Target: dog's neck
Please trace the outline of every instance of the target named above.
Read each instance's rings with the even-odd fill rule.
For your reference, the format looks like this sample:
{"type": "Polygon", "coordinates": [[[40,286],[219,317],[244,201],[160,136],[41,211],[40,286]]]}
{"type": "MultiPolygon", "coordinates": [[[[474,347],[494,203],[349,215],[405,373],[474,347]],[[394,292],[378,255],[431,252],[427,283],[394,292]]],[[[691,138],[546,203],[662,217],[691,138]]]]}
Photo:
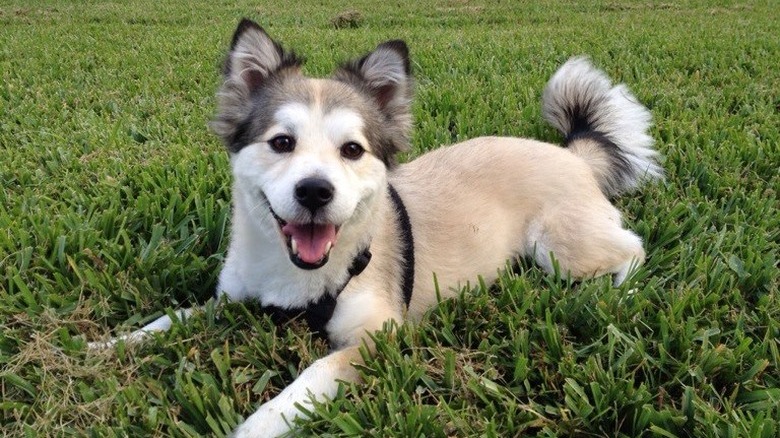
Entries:
{"type": "Polygon", "coordinates": [[[400,281],[396,286],[402,291],[405,304],[409,306],[414,278],[414,249],[411,222],[401,197],[391,184],[386,184],[365,209],[366,215],[345,227],[345,233],[339,241],[341,251],[334,253],[329,262],[320,269],[309,271],[301,270],[290,262],[276,229],[270,229],[258,218],[249,216],[247,206],[235,198],[232,237],[225,268],[220,277],[220,291],[236,301],[250,298],[259,300],[265,311],[279,324],[294,318],[304,317],[312,330],[322,336],[326,335],[325,327],[333,314],[339,294],[371,264],[374,270],[397,270],[400,281]],[[379,240],[394,243],[377,247],[380,256],[376,262],[371,262],[371,242],[375,234],[389,233],[393,238],[386,236],[379,240]]]}

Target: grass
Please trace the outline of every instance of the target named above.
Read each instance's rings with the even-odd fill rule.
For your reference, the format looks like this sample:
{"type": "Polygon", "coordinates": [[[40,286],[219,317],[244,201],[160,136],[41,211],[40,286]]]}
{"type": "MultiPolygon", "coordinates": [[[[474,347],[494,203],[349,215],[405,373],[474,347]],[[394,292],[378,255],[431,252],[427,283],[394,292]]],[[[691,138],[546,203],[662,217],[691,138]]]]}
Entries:
{"type": "Polygon", "coordinates": [[[422,323],[378,336],[378,354],[362,368],[366,385],[345,388],[344,395],[317,408],[302,434],[338,436],[725,436],[774,437],[780,432],[780,305],[778,294],[780,123],[780,24],[774,3],[714,1],[508,2],[441,0],[351,3],[348,10],[331,0],[278,6],[275,2],[155,2],[140,0],[125,3],[58,1],[6,1],[0,4],[0,230],[0,434],[7,436],[222,436],[328,349],[299,326],[275,327],[251,305],[221,303],[145,345],[97,354],[85,351],[85,341],[140,325],[170,309],[211,296],[226,246],[230,183],[226,152],[205,126],[213,112],[217,70],[233,28],[242,15],[258,19],[274,36],[308,57],[307,72],[326,75],[337,61],[363,53],[384,39],[405,38],[411,46],[417,91],[413,156],[440,145],[479,135],[518,135],[559,142],[557,134],[540,119],[539,99],[544,82],[569,55],[587,54],[612,77],[627,83],[655,115],[653,134],[665,159],[666,181],[618,201],[630,225],[645,239],[649,260],[632,285],[614,289],[605,278],[576,283],[544,274],[524,260],[492,286],[475,281],[472,293],[437,306],[422,323]],[[361,19],[336,27],[339,17],[354,12],[361,19]]]}

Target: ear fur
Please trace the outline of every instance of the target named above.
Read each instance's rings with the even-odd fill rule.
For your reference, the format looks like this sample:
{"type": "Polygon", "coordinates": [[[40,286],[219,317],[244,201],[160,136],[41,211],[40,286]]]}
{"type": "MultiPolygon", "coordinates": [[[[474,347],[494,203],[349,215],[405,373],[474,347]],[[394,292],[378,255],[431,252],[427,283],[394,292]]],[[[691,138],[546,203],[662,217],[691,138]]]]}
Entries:
{"type": "Polygon", "coordinates": [[[373,51],[361,58],[345,63],[335,74],[335,78],[340,81],[345,82],[355,87],[366,95],[374,102],[385,119],[385,126],[393,127],[388,153],[391,156],[400,151],[407,150],[409,146],[409,134],[412,122],[411,114],[412,82],[410,70],[409,51],[407,46],[402,40],[391,40],[381,44],[373,51]]]}
{"type": "Polygon", "coordinates": [[[290,68],[297,69],[301,64],[301,60],[292,53],[285,52],[280,44],[275,41],[255,22],[248,19],[242,19],[233,36],[230,50],[227,57],[223,71],[226,80],[235,80],[243,82],[252,90],[260,86],[272,73],[283,68],[290,68]]]}
{"type": "Polygon", "coordinates": [[[273,77],[284,72],[297,74],[303,61],[293,53],[284,51],[280,44],[275,41],[256,23],[248,19],[243,19],[238,25],[232,39],[231,45],[223,67],[223,83],[218,92],[218,109],[216,118],[211,122],[211,127],[223,140],[229,148],[241,134],[241,125],[249,116],[251,109],[251,95],[259,90],[273,77]]]}

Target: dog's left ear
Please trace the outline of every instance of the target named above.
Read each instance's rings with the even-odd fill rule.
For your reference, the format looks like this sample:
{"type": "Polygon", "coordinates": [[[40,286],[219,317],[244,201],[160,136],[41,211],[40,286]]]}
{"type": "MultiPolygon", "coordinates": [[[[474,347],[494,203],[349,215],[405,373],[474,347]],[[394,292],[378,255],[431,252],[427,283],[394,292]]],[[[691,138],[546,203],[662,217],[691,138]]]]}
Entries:
{"type": "Polygon", "coordinates": [[[408,105],[410,101],[410,71],[409,52],[405,43],[400,40],[393,40],[381,44],[373,51],[358,60],[351,61],[342,66],[336,73],[337,79],[356,85],[371,96],[382,110],[401,105],[408,105]]]}
{"type": "Polygon", "coordinates": [[[394,126],[398,131],[393,140],[395,151],[388,151],[392,153],[408,148],[408,134],[411,128],[411,114],[410,110],[412,93],[412,80],[410,70],[409,51],[407,45],[402,40],[393,40],[382,43],[373,51],[359,59],[348,62],[335,72],[335,79],[348,83],[367,95],[374,101],[390,126],[394,126]]]}

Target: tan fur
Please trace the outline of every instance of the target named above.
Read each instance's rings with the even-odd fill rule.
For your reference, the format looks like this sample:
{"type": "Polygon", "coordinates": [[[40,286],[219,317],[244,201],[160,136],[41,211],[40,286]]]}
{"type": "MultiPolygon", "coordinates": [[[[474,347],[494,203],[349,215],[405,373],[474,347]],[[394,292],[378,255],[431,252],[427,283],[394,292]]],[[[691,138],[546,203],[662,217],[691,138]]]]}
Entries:
{"type": "MultiPolygon", "coordinates": [[[[621,225],[620,214],[604,196],[588,164],[570,151],[548,144],[526,139],[486,137],[435,150],[389,173],[389,179],[403,199],[412,223],[416,263],[414,293],[408,312],[404,312],[399,280],[403,272],[399,255],[402,247],[392,206],[387,196],[377,207],[377,225],[372,244],[374,260],[361,275],[352,279],[339,298],[339,303],[328,327],[332,343],[343,348],[311,365],[317,369],[329,369],[331,378],[356,383],[359,379],[352,366],[362,363],[362,356],[356,353],[356,345],[366,345],[372,352],[373,342],[370,335],[390,320],[417,319],[441,297],[451,297],[459,293],[460,287],[481,277],[488,283],[493,282],[508,259],[531,256],[547,270],[552,270],[549,253],[553,252],[562,272],[581,278],[610,273],[618,274],[618,282],[645,259],[640,239],[621,225]]],[[[254,436],[251,431],[262,430],[278,412],[264,406],[239,429],[239,436],[254,436]]],[[[313,372],[294,381],[279,397],[285,398],[306,391],[321,374],[313,372]]]]}
{"type": "Polygon", "coordinates": [[[540,250],[553,251],[562,271],[579,278],[619,271],[621,264],[633,258],[640,263],[644,256],[640,242],[624,235],[629,232],[621,228],[619,213],[602,194],[590,169],[584,161],[565,149],[536,141],[513,138],[478,138],[453,146],[436,150],[398,169],[390,178],[406,202],[413,224],[418,262],[412,313],[415,317],[436,301],[431,274],[435,274],[444,296],[451,296],[457,288],[480,277],[489,283],[498,277],[497,267],[504,266],[508,259],[532,255],[536,244],[536,260],[548,258],[548,253],[538,254],[540,250]]]}
{"type": "Polygon", "coordinates": [[[598,180],[604,180],[608,179],[612,170],[612,164],[610,160],[610,155],[599,142],[592,139],[577,139],[568,146],[569,151],[583,159],[590,167],[597,181],[598,180]]]}
{"type": "MultiPolygon", "coordinates": [[[[620,272],[645,260],[640,239],[621,226],[620,214],[603,195],[587,164],[569,151],[553,145],[526,139],[485,137],[438,149],[399,167],[388,177],[404,200],[413,227],[416,262],[414,293],[407,317],[415,319],[437,302],[434,275],[442,297],[452,297],[467,283],[482,278],[489,283],[495,281],[501,267],[513,258],[531,256],[549,270],[549,252],[553,252],[562,272],[580,278],[620,272]]],[[[387,199],[382,206],[382,226],[373,241],[374,261],[361,276],[354,278],[340,298],[339,308],[328,329],[340,327],[339,310],[355,318],[347,303],[363,289],[386,297],[372,313],[386,314],[366,317],[371,328],[380,327],[384,319],[399,319],[401,307],[398,279],[401,275],[398,257],[400,243],[387,199]]]]}

